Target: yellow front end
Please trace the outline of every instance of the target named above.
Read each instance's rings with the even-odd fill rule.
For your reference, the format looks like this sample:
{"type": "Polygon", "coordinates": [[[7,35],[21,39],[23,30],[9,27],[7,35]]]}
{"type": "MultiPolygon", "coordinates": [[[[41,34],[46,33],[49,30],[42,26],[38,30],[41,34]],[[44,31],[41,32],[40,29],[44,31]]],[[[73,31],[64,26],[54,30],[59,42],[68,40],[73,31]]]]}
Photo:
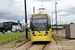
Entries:
{"type": "Polygon", "coordinates": [[[35,42],[36,41],[51,41],[51,29],[48,30],[50,31],[34,31],[35,35],[34,37],[32,33],[34,32],[32,30],[31,33],[31,41],[35,42]],[[48,35],[45,35],[46,32],[48,32],[48,35]]]}

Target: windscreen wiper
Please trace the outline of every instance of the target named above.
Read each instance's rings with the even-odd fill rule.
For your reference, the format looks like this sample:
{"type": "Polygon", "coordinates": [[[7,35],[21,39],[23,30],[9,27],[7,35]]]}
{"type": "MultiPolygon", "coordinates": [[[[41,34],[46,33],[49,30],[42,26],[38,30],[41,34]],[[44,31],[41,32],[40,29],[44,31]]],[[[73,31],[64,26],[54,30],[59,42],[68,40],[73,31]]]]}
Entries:
{"type": "Polygon", "coordinates": [[[39,33],[41,32],[39,31],[38,31],[39,33]]]}

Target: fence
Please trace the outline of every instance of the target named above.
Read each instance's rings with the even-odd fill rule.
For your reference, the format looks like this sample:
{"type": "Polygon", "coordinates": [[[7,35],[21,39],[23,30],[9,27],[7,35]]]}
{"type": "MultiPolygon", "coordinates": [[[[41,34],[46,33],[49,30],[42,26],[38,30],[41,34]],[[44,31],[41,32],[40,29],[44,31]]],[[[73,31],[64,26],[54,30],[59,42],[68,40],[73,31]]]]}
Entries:
{"type": "MultiPolygon", "coordinates": [[[[5,40],[0,41],[0,45],[2,45],[13,41],[18,40],[20,39],[18,38],[23,39],[25,38],[26,40],[26,35],[22,35],[19,37],[20,36],[12,38],[5,40]]],[[[28,34],[28,37],[30,37],[30,31],[28,34]]]]}
{"type": "Polygon", "coordinates": [[[12,38],[5,40],[0,41],[0,44],[4,44],[17,40],[20,38],[21,39],[25,38],[25,35],[21,35],[23,36],[18,37],[20,36],[12,38]]]}

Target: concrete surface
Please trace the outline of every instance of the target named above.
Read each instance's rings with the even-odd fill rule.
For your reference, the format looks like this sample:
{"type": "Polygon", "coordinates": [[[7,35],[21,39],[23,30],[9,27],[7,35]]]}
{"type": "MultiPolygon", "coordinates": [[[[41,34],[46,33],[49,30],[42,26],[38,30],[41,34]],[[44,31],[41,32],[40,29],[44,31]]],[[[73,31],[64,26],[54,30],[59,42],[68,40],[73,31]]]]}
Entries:
{"type": "Polygon", "coordinates": [[[46,46],[44,50],[58,50],[57,44],[56,43],[54,39],[52,39],[51,42],[52,43],[50,43],[46,46]]]}
{"type": "Polygon", "coordinates": [[[75,50],[75,40],[70,40],[72,41],[58,41],[60,45],[61,46],[57,46],[60,47],[63,49],[61,50],[75,50]]]}

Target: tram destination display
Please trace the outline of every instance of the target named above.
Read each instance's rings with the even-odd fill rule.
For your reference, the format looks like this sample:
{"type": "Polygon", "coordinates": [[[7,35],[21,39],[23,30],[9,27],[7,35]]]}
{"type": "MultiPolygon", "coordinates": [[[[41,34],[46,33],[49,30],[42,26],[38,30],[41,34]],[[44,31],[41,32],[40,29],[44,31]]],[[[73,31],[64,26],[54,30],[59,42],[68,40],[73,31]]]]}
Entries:
{"type": "Polygon", "coordinates": [[[33,18],[47,18],[47,15],[33,15],[33,18]]]}

